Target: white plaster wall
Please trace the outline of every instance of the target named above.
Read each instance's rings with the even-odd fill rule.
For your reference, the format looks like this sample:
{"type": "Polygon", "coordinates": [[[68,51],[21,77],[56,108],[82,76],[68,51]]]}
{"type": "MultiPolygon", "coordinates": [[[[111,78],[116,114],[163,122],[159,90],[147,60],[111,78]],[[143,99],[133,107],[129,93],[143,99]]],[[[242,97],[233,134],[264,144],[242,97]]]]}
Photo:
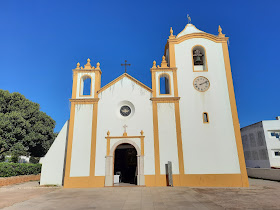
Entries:
{"type": "Polygon", "coordinates": [[[158,118],[159,138],[160,160],[160,173],[162,174],[166,174],[165,164],[167,164],[169,160],[170,161],[172,162],[172,173],[175,174],[179,174],[178,154],[177,141],[176,127],[175,114],[175,108],[174,103],[158,103],[158,118]]]}
{"type": "Polygon", "coordinates": [[[173,86],[174,88],[173,79],[173,75],[172,71],[158,71],[155,73],[156,79],[156,96],[159,97],[174,97],[174,90],[173,86]],[[170,94],[160,94],[160,83],[159,76],[162,74],[167,74],[169,75],[170,89],[170,94]]]}
{"type": "Polygon", "coordinates": [[[229,98],[223,54],[222,45],[206,39],[198,38],[186,40],[175,46],[175,58],[177,67],[178,83],[178,89],[180,98],[180,111],[182,134],[183,148],[185,171],[186,174],[223,174],[240,173],[240,169],[234,131],[229,98]],[[192,55],[191,48],[196,45],[201,45],[205,47],[208,65],[208,72],[193,72],[192,59],[192,55]],[[193,86],[193,80],[198,76],[206,76],[210,81],[210,86],[209,90],[203,93],[195,90],[193,86]],[[208,112],[209,116],[209,124],[203,124],[202,112],[208,112]]]}
{"type": "Polygon", "coordinates": [[[87,73],[78,73],[77,88],[76,98],[94,98],[94,94],[95,82],[95,74],[94,72],[90,73],[91,72],[87,73]],[[83,86],[81,84],[81,79],[84,75],[88,75],[91,76],[91,90],[92,96],[80,96],[80,93],[82,93],[82,90],[83,86]]]}
{"type": "Polygon", "coordinates": [[[265,138],[264,133],[262,121],[254,124],[241,128],[241,134],[243,145],[244,155],[245,159],[246,167],[251,168],[270,168],[269,158],[265,159],[262,158],[260,152],[262,150],[267,150],[267,147],[265,138]],[[260,145],[258,141],[258,133],[261,132],[263,139],[263,145],[260,145]],[[257,159],[254,158],[253,153],[254,152],[258,154],[258,155],[257,159]],[[250,137],[251,136],[253,137],[252,141],[250,137]]]}
{"type": "Polygon", "coordinates": [[[154,174],[154,152],[153,129],[153,125],[152,102],[150,101],[151,93],[126,77],[125,77],[99,94],[100,102],[99,100],[98,109],[97,135],[95,174],[97,176],[104,176],[105,174],[106,138],[108,129],[110,132],[110,136],[122,136],[124,131],[123,125],[127,124],[127,132],[128,136],[139,136],[142,129],[145,137],[144,142],[145,151],[144,158],[144,171],[145,175],[150,174],[154,174]],[[123,101],[129,101],[135,106],[135,113],[130,117],[121,117],[119,113],[120,107],[120,103],[123,101]]]}
{"type": "Polygon", "coordinates": [[[267,121],[262,121],[265,135],[268,152],[270,163],[271,167],[280,167],[280,157],[274,156],[274,150],[280,150],[280,140],[270,135],[270,131],[273,131],[280,130],[280,120],[265,120],[267,121]]]}
{"type": "Polygon", "coordinates": [[[40,185],[57,185],[61,186],[62,184],[63,176],[64,172],[65,156],[67,138],[68,126],[68,121],[66,121],[66,122],[55,140],[45,156],[42,160],[42,168],[41,172],[40,185]]]}
{"type": "Polygon", "coordinates": [[[92,128],[93,104],[76,104],[75,107],[74,128],[73,135],[72,151],[71,160],[70,177],[89,176],[90,170],[90,158],[91,150],[92,128]]]}

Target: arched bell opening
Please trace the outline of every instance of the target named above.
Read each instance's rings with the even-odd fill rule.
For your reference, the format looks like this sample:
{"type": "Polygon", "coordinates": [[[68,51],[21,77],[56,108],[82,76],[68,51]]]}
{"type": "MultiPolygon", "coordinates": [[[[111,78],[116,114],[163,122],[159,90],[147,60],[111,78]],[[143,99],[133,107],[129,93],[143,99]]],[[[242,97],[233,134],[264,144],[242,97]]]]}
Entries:
{"type": "Polygon", "coordinates": [[[133,145],[126,143],[122,144],[121,144],[115,149],[114,158],[114,185],[116,186],[126,184],[132,184],[137,185],[138,166],[137,165],[137,151],[133,145]]]}
{"type": "Polygon", "coordinates": [[[196,71],[207,71],[207,66],[206,51],[204,47],[199,45],[197,45],[192,48],[193,65],[193,70],[196,71]]]}
{"type": "Polygon", "coordinates": [[[80,96],[91,96],[91,92],[92,82],[91,77],[88,75],[83,75],[85,76],[81,77],[81,82],[80,80],[81,85],[80,90],[80,96]]]}

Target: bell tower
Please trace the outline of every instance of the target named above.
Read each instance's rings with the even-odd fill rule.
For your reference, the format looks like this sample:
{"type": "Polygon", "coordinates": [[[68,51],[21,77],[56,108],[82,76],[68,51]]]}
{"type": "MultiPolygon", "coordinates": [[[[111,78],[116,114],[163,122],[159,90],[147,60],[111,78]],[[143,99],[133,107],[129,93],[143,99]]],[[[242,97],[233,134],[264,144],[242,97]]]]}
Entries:
{"type": "MultiPolygon", "coordinates": [[[[153,62],[153,67],[151,68],[152,82],[152,98],[151,98],[153,109],[154,142],[155,166],[155,186],[166,186],[165,166],[170,160],[172,163],[174,184],[180,183],[180,176],[184,174],[184,169],[182,145],[179,104],[180,98],[178,94],[177,75],[177,67],[171,63],[166,61],[166,55],[168,60],[170,55],[166,54],[162,58],[161,66],[156,66],[156,61],[153,62]]],[[[171,31],[173,33],[172,28],[171,31]]]]}
{"type": "Polygon", "coordinates": [[[72,95],[72,99],[84,99],[97,98],[97,92],[100,88],[101,82],[101,74],[100,65],[99,61],[96,65],[96,67],[92,66],[91,65],[89,57],[87,60],[87,64],[84,65],[84,67],[81,67],[79,62],[78,61],[77,66],[73,71],[73,80],[72,95]],[[87,85],[88,85],[90,90],[86,93],[85,94],[86,83],[85,85],[86,80],[88,80],[87,85]]]}
{"type": "Polygon", "coordinates": [[[92,66],[89,59],[87,59],[87,63],[82,68],[79,62],[74,70],[73,68],[73,75],[72,98],[70,99],[71,105],[70,118],[69,122],[66,160],[64,180],[64,185],[66,188],[79,187],[98,187],[102,182],[95,177],[95,165],[96,143],[97,117],[98,102],[99,100],[97,92],[100,88],[101,82],[101,75],[100,62],[97,63],[96,67],[92,66]]]}

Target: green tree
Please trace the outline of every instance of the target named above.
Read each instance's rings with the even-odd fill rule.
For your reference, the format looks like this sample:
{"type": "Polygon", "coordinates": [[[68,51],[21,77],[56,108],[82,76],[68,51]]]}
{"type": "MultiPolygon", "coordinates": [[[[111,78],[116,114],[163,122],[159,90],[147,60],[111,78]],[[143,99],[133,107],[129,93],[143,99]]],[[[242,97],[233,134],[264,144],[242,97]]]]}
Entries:
{"type": "Polygon", "coordinates": [[[0,156],[4,154],[10,154],[14,156],[25,155],[30,154],[31,156],[40,157],[44,156],[53,142],[56,136],[54,132],[55,122],[52,118],[45,113],[41,111],[39,104],[33,102],[27,99],[19,93],[9,93],[8,91],[0,90],[0,156]]]}

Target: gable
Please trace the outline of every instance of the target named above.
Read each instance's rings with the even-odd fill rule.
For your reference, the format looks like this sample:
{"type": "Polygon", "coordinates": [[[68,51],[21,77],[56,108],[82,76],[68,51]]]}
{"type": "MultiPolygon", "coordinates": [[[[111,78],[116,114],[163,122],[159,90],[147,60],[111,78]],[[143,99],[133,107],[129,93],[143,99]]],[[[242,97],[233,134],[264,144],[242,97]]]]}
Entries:
{"type": "Polygon", "coordinates": [[[101,88],[101,89],[97,91],[98,94],[106,90],[106,89],[119,82],[123,79],[126,78],[130,80],[142,88],[150,92],[152,92],[152,89],[142,83],[128,74],[126,73],[123,74],[117,78],[101,88]]]}

